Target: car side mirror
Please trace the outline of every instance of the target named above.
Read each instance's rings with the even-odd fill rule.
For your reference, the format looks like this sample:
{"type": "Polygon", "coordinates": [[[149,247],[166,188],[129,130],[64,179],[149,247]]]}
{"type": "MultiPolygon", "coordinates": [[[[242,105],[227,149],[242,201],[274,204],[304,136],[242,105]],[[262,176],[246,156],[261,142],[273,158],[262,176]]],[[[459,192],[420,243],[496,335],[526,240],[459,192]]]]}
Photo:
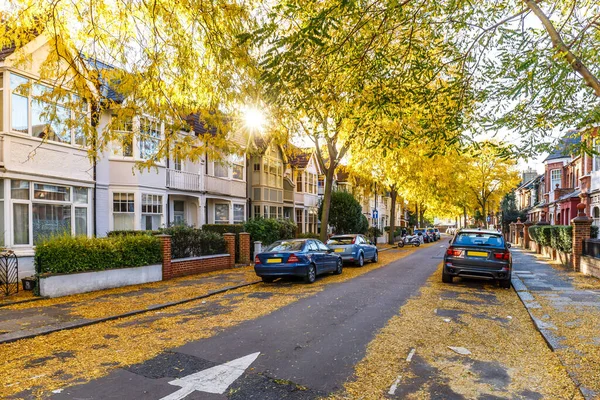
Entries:
{"type": "Polygon", "coordinates": [[[507,248],[511,248],[511,244],[509,243],[507,243],[507,248]]]}
{"type": "Polygon", "coordinates": [[[452,239],[451,239],[447,242],[452,243],[452,239]]]}

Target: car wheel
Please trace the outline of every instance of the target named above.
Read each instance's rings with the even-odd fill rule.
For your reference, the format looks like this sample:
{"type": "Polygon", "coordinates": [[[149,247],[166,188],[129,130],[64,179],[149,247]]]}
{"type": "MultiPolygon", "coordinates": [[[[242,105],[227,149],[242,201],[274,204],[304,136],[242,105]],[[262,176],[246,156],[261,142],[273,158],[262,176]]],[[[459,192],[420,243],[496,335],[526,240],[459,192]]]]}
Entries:
{"type": "Polygon", "coordinates": [[[453,278],[452,276],[448,274],[443,270],[442,273],[442,282],[445,283],[451,283],[453,282],[453,278]]]}
{"type": "Polygon", "coordinates": [[[378,261],[378,251],[375,251],[375,253],[372,259],[372,261],[373,263],[377,263],[378,261]]]}
{"type": "Polygon", "coordinates": [[[357,266],[362,267],[364,266],[364,257],[362,253],[359,256],[357,263],[357,266]]]}
{"type": "Polygon", "coordinates": [[[341,258],[339,258],[336,263],[336,269],[334,272],[335,275],[339,275],[342,274],[343,266],[343,262],[341,258]]]}
{"type": "Polygon", "coordinates": [[[500,280],[499,283],[500,287],[506,289],[510,289],[511,285],[511,280],[509,279],[503,279],[505,280],[500,280]]]}
{"type": "Polygon", "coordinates": [[[310,264],[308,268],[307,273],[304,279],[306,283],[307,283],[311,284],[315,282],[316,278],[316,268],[314,264],[310,264]]]}
{"type": "Polygon", "coordinates": [[[276,278],[268,277],[262,277],[262,281],[265,283],[272,283],[275,279],[276,278]]]}

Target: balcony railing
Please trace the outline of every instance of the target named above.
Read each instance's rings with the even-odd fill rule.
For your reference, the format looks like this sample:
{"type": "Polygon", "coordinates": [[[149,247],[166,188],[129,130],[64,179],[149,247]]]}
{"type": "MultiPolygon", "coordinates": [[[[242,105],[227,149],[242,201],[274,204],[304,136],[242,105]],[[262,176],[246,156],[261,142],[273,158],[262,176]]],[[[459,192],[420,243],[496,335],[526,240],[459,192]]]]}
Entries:
{"type": "Polygon", "coordinates": [[[195,173],[186,172],[172,169],[166,169],[166,185],[168,188],[181,190],[198,192],[203,191],[202,179],[202,175],[195,173]]]}

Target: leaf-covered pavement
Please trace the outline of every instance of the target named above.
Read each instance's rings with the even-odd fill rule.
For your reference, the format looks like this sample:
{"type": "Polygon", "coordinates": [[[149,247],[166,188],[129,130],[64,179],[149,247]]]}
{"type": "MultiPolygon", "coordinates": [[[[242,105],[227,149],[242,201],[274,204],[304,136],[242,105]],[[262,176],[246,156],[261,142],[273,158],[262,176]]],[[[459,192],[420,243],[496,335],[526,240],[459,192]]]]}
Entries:
{"type": "Polygon", "coordinates": [[[351,279],[410,254],[414,249],[382,251],[379,264],[367,264],[362,268],[347,266],[342,275],[335,276],[325,275],[312,285],[307,285],[294,281],[277,282],[273,284],[260,284],[158,311],[81,328],[71,331],[57,332],[49,335],[2,345],[0,349],[5,361],[0,367],[0,374],[3,378],[3,385],[0,389],[0,396],[44,397],[52,391],[106,375],[113,369],[139,363],[154,357],[165,350],[179,346],[191,341],[209,337],[229,327],[267,314],[286,305],[325,289],[330,284],[351,279]]]}
{"type": "Polygon", "coordinates": [[[422,289],[420,295],[409,301],[368,346],[367,355],[356,367],[354,378],[345,385],[345,391],[331,397],[339,399],[376,399],[387,398],[410,399],[502,399],[581,398],[579,392],[556,356],[548,347],[533,325],[528,314],[514,291],[501,289],[485,282],[459,280],[451,285],[441,283],[441,270],[437,271],[422,289]],[[448,347],[465,347],[471,354],[461,355],[448,347]],[[415,352],[409,358],[412,348],[415,352]]]}

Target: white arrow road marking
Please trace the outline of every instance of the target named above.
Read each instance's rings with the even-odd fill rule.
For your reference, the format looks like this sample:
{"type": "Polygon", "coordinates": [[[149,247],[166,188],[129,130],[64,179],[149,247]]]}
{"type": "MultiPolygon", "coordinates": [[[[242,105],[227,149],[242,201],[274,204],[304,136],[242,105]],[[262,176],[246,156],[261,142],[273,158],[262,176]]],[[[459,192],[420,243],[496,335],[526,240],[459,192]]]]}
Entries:
{"type": "Polygon", "coordinates": [[[249,366],[253,363],[261,352],[257,352],[205,370],[200,371],[182,378],[176,379],[168,383],[171,385],[180,386],[181,389],[159,400],[180,400],[195,391],[200,391],[218,394],[223,394],[231,384],[241,376],[249,366]]]}
{"type": "Polygon", "coordinates": [[[408,355],[406,359],[407,362],[411,362],[412,358],[414,355],[416,350],[414,349],[416,348],[412,348],[408,355]]]}
{"type": "Polygon", "coordinates": [[[397,389],[399,383],[400,383],[401,378],[400,374],[390,388],[388,394],[393,395],[394,395],[397,389]]]}

